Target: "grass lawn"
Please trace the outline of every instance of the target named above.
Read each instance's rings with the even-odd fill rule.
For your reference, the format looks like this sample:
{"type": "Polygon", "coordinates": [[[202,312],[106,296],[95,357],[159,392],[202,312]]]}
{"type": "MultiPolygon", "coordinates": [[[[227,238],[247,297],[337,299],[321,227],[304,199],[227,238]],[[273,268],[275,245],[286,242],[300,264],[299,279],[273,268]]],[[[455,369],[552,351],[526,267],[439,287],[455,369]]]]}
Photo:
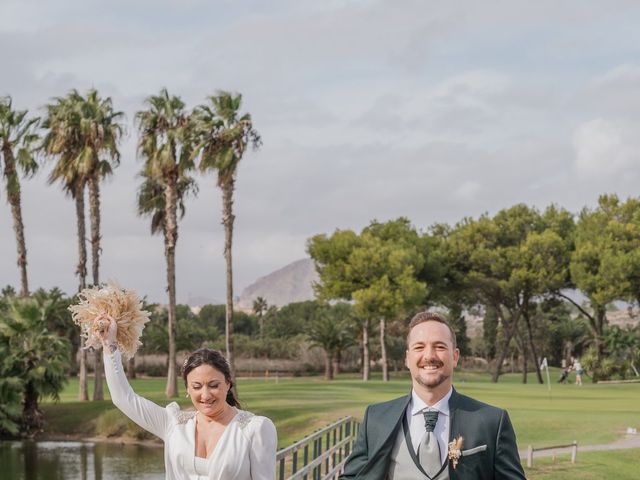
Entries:
{"type": "MultiPolygon", "coordinates": [[[[455,386],[459,392],[508,410],[516,430],[521,451],[529,444],[539,447],[578,441],[580,445],[609,443],[618,438],[628,426],[640,428],[640,384],[598,385],[586,384],[582,387],[553,383],[550,396],[546,385],[521,384],[519,375],[504,375],[498,384],[489,383],[489,375],[457,372],[455,386]]],[[[407,393],[410,387],[409,377],[405,373],[385,383],[375,378],[369,382],[363,382],[354,376],[344,375],[331,382],[316,378],[269,379],[239,379],[239,393],[243,408],[271,418],[277,426],[280,447],[286,446],[319,428],[345,415],[362,418],[366,405],[394,398],[407,393]]],[[[61,395],[61,401],[57,403],[48,402],[44,404],[48,432],[86,435],[103,434],[129,434],[137,437],[136,429],[130,427],[108,400],[103,402],[80,402],[76,400],[78,387],[77,380],[71,380],[61,395]]],[[[144,379],[131,382],[136,392],[162,405],[169,403],[164,396],[165,379],[144,379]]],[[[181,384],[180,396],[176,401],[185,409],[191,405],[181,384]]],[[[602,455],[616,457],[617,452],[606,452],[602,455]]],[[[560,375],[554,371],[553,380],[560,375]]]]}
{"type": "Polygon", "coordinates": [[[640,457],[640,449],[630,449],[625,450],[578,453],[576,464],[570,464],[569,454],[560,456],[553,462],[550,458],[536,459],[533,468],[529,469],[525,467],[525,473],[530,480],[550,480],[554,479],[571,480],[598,480],[608,478],[613,478],[617,480],[634,480],[639,478],[638,469],[638,461],[640,457]]]}

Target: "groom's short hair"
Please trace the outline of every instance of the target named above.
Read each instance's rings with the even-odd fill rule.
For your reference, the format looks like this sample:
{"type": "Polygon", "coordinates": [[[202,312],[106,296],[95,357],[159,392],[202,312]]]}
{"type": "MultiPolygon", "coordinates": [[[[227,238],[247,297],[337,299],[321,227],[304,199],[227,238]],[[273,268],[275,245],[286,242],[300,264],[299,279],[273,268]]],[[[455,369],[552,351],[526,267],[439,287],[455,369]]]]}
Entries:
{"type": "Polygon", "coordinates": [[[411,320],[409,324],[406,341],[408,346],[409,335],[412,329],[419,324],[431,321],[437,322],[443,324],[449,329],[454,350],[457,347],[456,336],[453,329],[445,317],[435,312],[427,311],[423,311],[416,314],[411,320]]]}

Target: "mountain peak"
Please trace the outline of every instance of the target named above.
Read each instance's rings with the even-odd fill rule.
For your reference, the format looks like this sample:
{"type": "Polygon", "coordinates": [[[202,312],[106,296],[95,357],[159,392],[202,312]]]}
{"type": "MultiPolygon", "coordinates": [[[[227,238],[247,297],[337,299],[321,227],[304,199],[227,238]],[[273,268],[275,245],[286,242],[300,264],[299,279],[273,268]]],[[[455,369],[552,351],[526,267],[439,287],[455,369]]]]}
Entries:
{"type": "Polygon", "coordinates": [[[304,258],[293,262],[265,276],[261,277],[242,291],[237,307],[243,310],[252,310],[254,300],[258,297],[263,297],[269,306],[273,305],[281,307],[290,303],[311,300],[315,298],[312,286],[314,282],[318,282],[319,278],[312,259],[304,258]]]}

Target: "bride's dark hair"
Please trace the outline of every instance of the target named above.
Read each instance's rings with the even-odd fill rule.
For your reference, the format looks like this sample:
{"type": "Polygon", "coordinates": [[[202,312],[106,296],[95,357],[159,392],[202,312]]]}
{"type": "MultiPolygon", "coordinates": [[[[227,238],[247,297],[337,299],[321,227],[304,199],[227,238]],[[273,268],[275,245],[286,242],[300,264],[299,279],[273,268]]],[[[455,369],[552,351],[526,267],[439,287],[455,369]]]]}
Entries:
{"type": "Polygon", "coordinates": [[[240,408],[240,404],[235,394],[234,385],[231,378],[231,374],[229,365],[222,353],[216,350],[202,348],[195,351],[188,356],[182,365],[181,374],[187,387],[187,375],[194,369],[202,365],[208,365],[221,372],[224,375],[226,382],[231,386],[227,394],[226,401],[229,405],[240,408]]]}

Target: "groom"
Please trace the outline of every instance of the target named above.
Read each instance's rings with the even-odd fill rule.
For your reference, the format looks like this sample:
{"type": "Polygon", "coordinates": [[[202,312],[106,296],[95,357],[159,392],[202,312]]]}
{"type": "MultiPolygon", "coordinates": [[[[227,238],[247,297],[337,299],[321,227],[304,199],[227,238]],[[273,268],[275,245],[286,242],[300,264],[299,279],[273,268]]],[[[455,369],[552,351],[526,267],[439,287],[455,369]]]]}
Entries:
{"type": "Polygon", "coordinates": [[[507,412],[460,394],[452,386],[452,375],[459,358],[454,332],[445,319],[437,313],[421,312],[414,316],[409,325],[405,363],[412,375],[412,391],[408,396],[368,406],[357,439],[340,480],[410,480],[419,479],[432,480],[525,479],[518,453],[515,434],[507,412]]]}

